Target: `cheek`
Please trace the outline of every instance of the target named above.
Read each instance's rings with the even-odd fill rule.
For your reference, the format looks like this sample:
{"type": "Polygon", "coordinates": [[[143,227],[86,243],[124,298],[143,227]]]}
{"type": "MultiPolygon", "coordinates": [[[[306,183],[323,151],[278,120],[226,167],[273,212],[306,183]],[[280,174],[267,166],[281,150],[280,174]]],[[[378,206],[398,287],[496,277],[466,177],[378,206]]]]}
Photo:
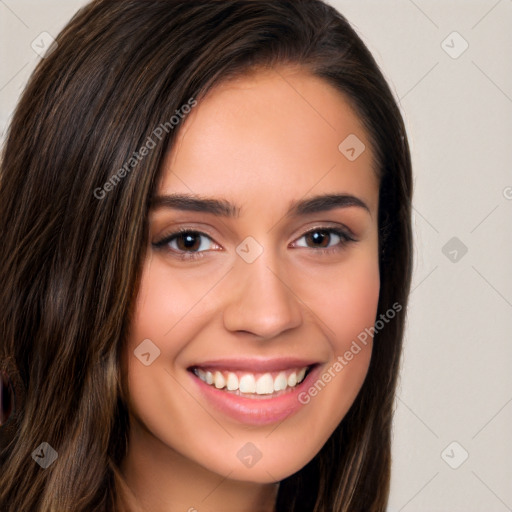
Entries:
{"type": "Polygon", "coordinates": [[[140,341],[148,338],[158,342],[160,350],[168,357],[179,353],[193,335],[193,327],[200,318],[200,309],[199,304],[211,286],[210,279],[180,277],[176,271],[156,260],[149,260],[145,267],[137,300],[130,333],[130,339],[132,351],[140,341]],[[180,336],[174,335],[176,331],[180,331],[180,336]],[[182,335],[185,329],[187,336],[182,335]]]}
{"type": "Polygon", "coordinates": [[[192,279],[188,275],[179,276],[178,272],[167,265],[149,257],[145,264],[130,330],[127,347],[123,355],[123,373],[126,377],[128,400],[132,414],[139,418],[158,438],[165,439],[172,437],[179,440],[186,434],[188,419],[182,418],[182,414],[191,415],[181,405],[190,403],[190,394],[177,381],[180,377],[175,374],[184,372],[184,368],[179,368],[180,356],[194,338],[201,330],[204,322],[202,304],[205,295],[212,286],[212,277],[192,279]],[[150,364],[146,366],[136,356],[141,346],[146,347],[143,352],[150,352],[150,364]],[[168,423],[169,416],[174,421],[168,423]]]}
{"type": "Polygon", "coordinates": [[[321,321],[318,325],[323,326],[326,339],[330,340],[332,351],[336,354],[343,353],[357,336],[366,329],[373,326],[376,318],[380,288],[380,278],[377,248],[372,245],[371,250],[362,250],[354,253],[344,262],[332,267],[318,270],[312,275],[301,272],[303,279],[295,281],[302,284],[298,287],[297,294],[308,299],[304,301],[321,321]]]}
{"type": "MultiPolygon", "coordinates": [[[[157,457],[162,451],[162,445],[154,446],[153,439],[162,440],[169,447],[180,447],[182,439],[188,439],[190,426],[203,420],[202,416],[190,412],[190,394],[179,382],[180,376],[175,374],[180,355],[194,337],[201,326],[199,317],[200,307],[195,307],[207,289],[205,284],[201,285],[180,281],[175,272],[171,275],[168,267],[154,261],[146,264],[137,299],[129,336],[127,349],[123,355],[123,372],[126,377],[127,397],[131,414],[143,424],[155,437],[149,436],[152,457],[157,457]],[[134,351],[139,351],[140,343],[145,343],[151,355],[151,363],[146,366],[135,356],[134,351]]],[[[142,436],[138,430],[135,438],[139,440],[143,437],[146,443],[149,438],[142,436]]],[[[189,444],[193,447],[193,440],[189,438],[189,444]]]]}
{"type": "Polygon", "coordinates": [[[347,341],[355,340],[366,329],[373,326],[376,318],[380,288],[380,279],[377,261],[366,265],[362,264],[353,266],[348,274],[341,277],[339,285],[333,295],[331,311],[333,320],[337,320],[335,331],[337,335],[337,341],[334,348],[337,353],[346,349],[347,341]]]}

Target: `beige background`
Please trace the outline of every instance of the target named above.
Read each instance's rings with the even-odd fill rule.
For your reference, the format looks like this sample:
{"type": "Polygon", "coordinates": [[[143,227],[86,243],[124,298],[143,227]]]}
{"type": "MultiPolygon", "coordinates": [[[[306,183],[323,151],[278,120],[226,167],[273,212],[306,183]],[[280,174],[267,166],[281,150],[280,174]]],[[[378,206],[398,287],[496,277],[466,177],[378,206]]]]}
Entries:
{"type": "MultiPolygon", "coordinates": [[[[415,177],[415,267],[403,367],[394,430],[394,466],[389,512],[512,512],[512,341],[512,74],[512,0],[451,1],[443,0],[330,0],[354,25],[378,60],[399,101],[410,133],[415,177]]],[[[22,88],[39,58],[30,45],[43,31],[55,36],[83,1],[75,0],[0,0],[0,135],[4,130],[22,88]]]]}

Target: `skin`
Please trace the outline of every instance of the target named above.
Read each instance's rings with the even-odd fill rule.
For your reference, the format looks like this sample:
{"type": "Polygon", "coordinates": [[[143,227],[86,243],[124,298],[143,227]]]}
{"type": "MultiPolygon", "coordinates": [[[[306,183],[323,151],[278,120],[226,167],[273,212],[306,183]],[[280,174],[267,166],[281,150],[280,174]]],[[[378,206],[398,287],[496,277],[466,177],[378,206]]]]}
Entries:
{"type": "Polygon", "coordinates": [[[295,356],[318,361],[324,374],[365,328],[375,324],[380,284],[378,262],[378,180],[375,173],[370,142],[360,120],[339,91],[300,68],[286,67],[258,72],[217,86],[193,109],[181,126],[177,141],[165,160],[157,194],[183,193],[225,199],[241,207],[239,218],[230,218],[163,207],[151,210],[149,242],[133,322],[122,368],[127,379],[131,425],[128,454],[121,467],[129,486],[145,509],[156,512],[183,511],[240,512],[273,511],[279,481],[298,471],[317,454],[351,406],[366,376],[371,354],[371,341],[306,405],[280,423],[261,426],[242,424],[219,411],[198,392],[187,369],[196,362],[233,357],[273,358],[295,356]],[[362,200],[368,207],[351,206],[297,216],[287,215],[289,202],[327,193],[351,194],[362,200]],[[151,246],[183,226],[207,233],[196,242],[204,256],[196,260],[181,260],[176,251],[187,251],[179,238],[162,250],[151,246]],[[303,234],[326,227],[349,228],[358,241],[343,244],[334,234],[320,244],[303,234]],[[263,247],[263,253],[252,263],[247,263],[235,252],[238,245],[250,235],[263,247]],[[351,163],[337,147],[351,133],[365,143],[367,149],[351,163]],[[152,339],[161,355],[146,367],[133,354],[143,339],[152,339]],[[248,441],[257,446],[263,457],[250,468],[241,463],[236,454],[248,441]],[[332,251],[323,254],[318,247],[328,247],[332,251]]]}

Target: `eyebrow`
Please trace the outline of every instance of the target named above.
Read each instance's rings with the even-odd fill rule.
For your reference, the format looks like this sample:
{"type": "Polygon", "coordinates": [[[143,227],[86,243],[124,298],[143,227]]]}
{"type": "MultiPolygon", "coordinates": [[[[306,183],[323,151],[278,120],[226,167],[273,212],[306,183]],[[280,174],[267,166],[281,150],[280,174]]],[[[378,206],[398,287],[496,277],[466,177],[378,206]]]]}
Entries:
{"type": "MultiPolygon", "coordinates": [[[[240,217],[241,207],[234,204],[224,199],[219,199],[186,194],[172,194],[168,195],[156,196],[151,200],[150,207],[151,210],[165,208],[206,213],[229,218],[235,218],[240,217]]],[[[327,211],[338,208],[357,207],[364,209],[371,214],[370,209],[362,199],[350,194],[324,194],[298,200],[294,200],[290,202],[287,214],[293,216],[298,216],[327,211]]]]}

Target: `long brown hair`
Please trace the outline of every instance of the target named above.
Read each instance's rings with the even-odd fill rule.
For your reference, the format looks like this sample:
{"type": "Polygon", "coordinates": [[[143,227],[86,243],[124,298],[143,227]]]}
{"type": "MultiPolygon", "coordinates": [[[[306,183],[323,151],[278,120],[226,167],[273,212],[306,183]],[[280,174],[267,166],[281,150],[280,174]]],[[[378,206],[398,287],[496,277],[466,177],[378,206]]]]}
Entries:
{"type": "Polygon", "coordinates": [[[199,99],[216,84],[259,67],[297,64],[337,88],[353,106],[366,127],[377,159],[380,182],[379,239],[381,285],[377,317],[397,303],[402,307],[387,327],[375,334],[372,358],[366,380],[351,409],[316,457],[302,469],[281,482],[277,502],[277,512],[384,512],[388,498],[390,474],[390,429],[411,276],[411,161],[404,123],[390,89],[371,54],[343,16],[320,0],[95,0],[79,11],[57,38],[57,46],[36,68],[17,106],[3,150],[0,177],[0,361],[8,361],[15,392],[15,413],[0,431],[0,509],[4,512],[45,512],[114,510],[116,499],[116,469],[126,453],[129,422],[123,394],[119,363],[139,283],[148,230],[147,215],[165,152],[171,147],[178,131],[167,122],[192,98],[199,99]],[[147,141],[157,127],[166,122],[169,126],[153,149],[105,193],[97,193],[147,141]],[[59,454],[52,466],[42,469],[30,455],[45,441],[59,454]]]}

